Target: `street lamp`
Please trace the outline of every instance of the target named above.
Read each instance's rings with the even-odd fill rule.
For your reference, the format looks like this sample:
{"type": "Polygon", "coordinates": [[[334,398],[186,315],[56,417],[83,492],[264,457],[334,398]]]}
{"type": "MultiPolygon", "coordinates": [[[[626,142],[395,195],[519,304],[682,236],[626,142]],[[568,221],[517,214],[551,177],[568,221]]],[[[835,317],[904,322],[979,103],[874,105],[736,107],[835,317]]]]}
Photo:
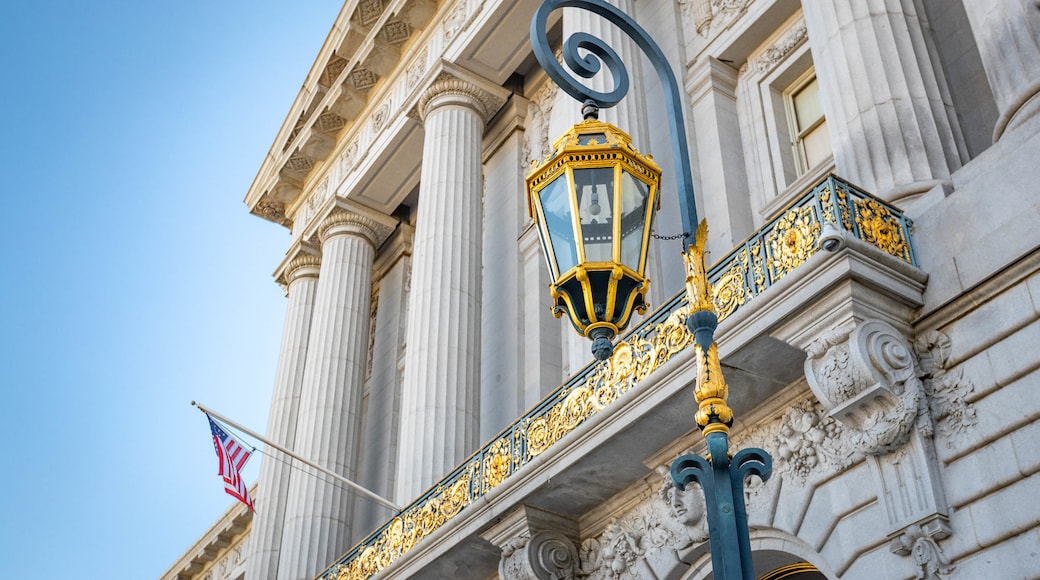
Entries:
{"type": "Polygon", "coordinates": [[[609,358],[613,349],[611,339],[627,326],[633,310],[645,313],[648,282],[644,277],[652,220],[658,206],[658,189],[661,171],[650,157],[641,155],[632,145],[630,136],[613,125],[595,120],[592,108],[587,108],[587,119],[570,130],[554,144],[554,153],[527,177],[528,211],[537,225],[549,269],[553,277],[551,286],[554,316],[560,317],[565,312],[577,331],[593,340],[592,352],[599,361],[609,358]]]}
{"type": "Polygon", "coordinates": [[[593,353],[601,360],[611,356],[610,339],[626,325],[633,309],[644,305],[648,282],[643,277],[649,233],[654,211],[660,170],[631,146],[629,137],[614,126],[594,120],[599,109],[615,106],[628,92],[629,76],[617,53],[600,39],[583,32],[572,34],[563,43],[563,58],[571,71],[584,78],[593,78],[605,64],[615,84],[610,92],[595,91],[575,81],[556,59],[547,41],[548,14],[559,8],[572,7],[591,11],[617,26],[639,46],[661,79],[667,111],[684,238],[694,237],[684,253],[689,314],[686,326],[695,337],[693,344],[697,374],[694,395],[699,407],[693,419],[704,435],[708,449],[707,459],[692,454],[679,457],[671,467],[673,482],[681,489],[696,481],[705,493],[713,575],[717,580],[754,579],[743,484],[753,474],[765,481],[771,474],[771,459],[763,449],[749,448],[730,456],[727,437],[733,418],[714,335],[718,322],[705,260],[707,229],[703,222],[695,229],[697,215],[678,84],[665,57],[647,32],[617,8],[601,0],[543,0],[531,22],[531,41],[535,56],[550,78],[572,97],[583,103],[584,121],[555,143],[553,155],[527,178],[530,213],[538,224],[546,259],[555,282],[551,285],[556,316],[566,312],[580,333],[594,340],[593,353]]]}

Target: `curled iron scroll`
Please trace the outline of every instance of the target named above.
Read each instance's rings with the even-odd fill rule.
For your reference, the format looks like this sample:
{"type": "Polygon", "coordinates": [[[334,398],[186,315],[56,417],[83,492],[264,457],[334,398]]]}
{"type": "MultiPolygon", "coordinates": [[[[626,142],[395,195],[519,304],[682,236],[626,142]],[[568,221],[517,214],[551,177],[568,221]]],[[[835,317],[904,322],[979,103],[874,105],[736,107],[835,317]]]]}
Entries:
{"type": "Polygon", "coordinates": [[[574,33],[563,42],[563,59],[573,73],[583,78],[592,78],[606,66],[613,78],[613,88],[608,92],[595,91],[578,82],[556,59],[548,43],[547,28],[549,15],[556,9],[570,7],[586,10],[602,17],[616,26],[636,43],[646,56],[661,80],[670,128],[670,138],[673,156],[676,160],[676,187],[679,194],[684,232],[694,232],[698,223],[689,153],[684,129],[681,99],[675,76],[662,51],[645,30],[626,14],[603,0],[544,0],[532,17],[530,35],[534,56],[551,79],[569,95],[580,102],[591,101],[601,108],[612,108],[625,97],[629,88],[629,74],[618,54],[601,39],[582,32],[574,33]],[[579,49],[583,49],[589,53],[581,56],[579,49]]]}
{"type": "Polygon", "coordinates": [[[602,108],[613,107],[624,98],[629,88],[629,76],[624,64],[616,52],[601,39],[583,32],[574,33],[563,42],[563,59],[574,74],[587,79],[592,78],[600,72],[604,64],[613,78],[613,88],[608,92],[595,91],[576,81],[555,58],[547,42],[547,25],[549,14],[557,8],[572,7],[584,9],[601,16],[618,26],[633,38],[645,33],[626,15],[613,6],[598,0],[547,0],[538,7],[531,24],[531,36],[534,53],[542,67],[553,81],[572,97],[580,102],[591,100],[602,108]],[[579,49],[587,50],[588,54],[581,56],[579,49]]]}

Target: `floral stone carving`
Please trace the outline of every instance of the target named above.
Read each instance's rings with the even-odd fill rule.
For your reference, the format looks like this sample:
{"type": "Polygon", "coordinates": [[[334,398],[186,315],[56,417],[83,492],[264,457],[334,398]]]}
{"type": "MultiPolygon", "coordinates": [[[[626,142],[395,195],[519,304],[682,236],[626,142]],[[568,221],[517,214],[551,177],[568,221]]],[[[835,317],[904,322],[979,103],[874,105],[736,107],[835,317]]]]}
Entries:
{"type": "Polygon", "coordinates": [[[922,379],[928,399],[930,413],[938,428],[939,434],[946,442],[948,448],[978,422],[974,407],[966,400],[974,390],[974,385],[964,379],[960,370],[949,370],[951,347],[949,336],[937,331],[926,331],[917,337],[913,346],[919,360],[919,371],[918,376],[922,379]]]}

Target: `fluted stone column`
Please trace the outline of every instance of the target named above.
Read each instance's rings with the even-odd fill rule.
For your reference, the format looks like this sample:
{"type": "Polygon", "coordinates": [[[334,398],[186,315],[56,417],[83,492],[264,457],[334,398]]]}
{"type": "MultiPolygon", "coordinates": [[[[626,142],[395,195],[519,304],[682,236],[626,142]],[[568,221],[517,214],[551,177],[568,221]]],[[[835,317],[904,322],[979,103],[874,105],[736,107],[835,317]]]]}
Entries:
{"type": "Polygon", "coordinates": [[[994,141],[1040,112],[1040,4],[1033,0],[965,0],[964,5],[999,112],[999,117],[994,130],[994,141]]]}
{"type": "Polygon", "coordinates": [[[484,125],[505,98],[500,95],[492,105],[492,94],[474,83],[443,74],[426,92],[417,107],[424,124],[425,134],[415,235],[401,406],[401,429],[396,500],[405,505],[450,470],[478,445],[479,386],[482,182],[481,147],[484,125]]]}
{"type": "MultiPolygon", "coordinates": [[[[285,285],[288,299],[283,335],[269,417],[267,432],[268,439],[288,449],[294,448],[298,408],[319,271],[320,257],[298,252],[286,265],[276,278],[285,285]]],[[[256,514],[253,519],[246,577],[251,580],[264,580],[277,577],[278,565],[287,498],[292,470],[282,457],[264,456],[255,500],[256,514]]]]}
{"type": "MultiPolygon", "coordinates": [[[[389,232],[386,224],[352,212],[336,209],[320,225],[322,259],[300,400],[295,451],[301,456],[349,478],[355,478],[359,452],[359,432],[364,374],[366,365],[370,311],[371,273],[375,248],[389,232]]],[[[339,483],[312,473],[295,475],[291,480],[283,534],[278,578],[294,580],[312,577],[349,548],[354,502],[354,494],[339,483]]]]}
{"type": "MultiPolygon", "coordinates": [[[[401,357],[405,338],[409,277],[411,269],[412,237],[415,229],[403,222],[393,237],[384,244],[376,261],[374,269],[378,289],[374,296],[376,303],[373,308],[375,315],[371,325],[375,336],[370,338],[372,349],[366,389],[368,394],[362,429],[363,446],[357,483],[376,494],[388,498],[393,497],[400,426],[401,357]]],[[[384,524],[392,516],[386,507],[373,501],[361,499],[355,517],[358,534],[365,534],[384,524]]]]}
{"type": "Polygon", "coordinates": [[[803,9],[824,107],[831,133],[837,173],[892,201],[927,190],[948,179],[961,165],[967,154],[952,106],[944,75],[937,59],[931,29],[914,0],[864,0],[856,2],[803,2],[803,9]]]}

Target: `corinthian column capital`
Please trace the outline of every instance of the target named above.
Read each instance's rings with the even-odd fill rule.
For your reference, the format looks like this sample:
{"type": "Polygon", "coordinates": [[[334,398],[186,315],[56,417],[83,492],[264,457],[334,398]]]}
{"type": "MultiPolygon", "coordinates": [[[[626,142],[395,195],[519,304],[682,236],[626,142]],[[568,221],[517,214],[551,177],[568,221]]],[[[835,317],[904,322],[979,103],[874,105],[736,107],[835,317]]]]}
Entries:
{"type": "Polygon", "coordinates": [[[286,257],[278,267],[274,274],[275,281],[288,293],[289,286],[297,279],[310,277],[317,278],[319,274],[321,259],[319,250],[314,244],[307,242],[296,242],[286,253],[286,257]]]}
{"type": "Polygon", "coordinates": [[[423,93],[418,102],[415,111],[424,122],[431,111],[443,106],[452,105],[466,107],[476,112],[485,124],[504,105],[509,95],[509,91],[469,72],[444,63],[441,71],[423,93]]]}
{"type": "Polygon", "coordinates": [[[319,242],[323,244],[327,239],[339,235],[351,235],[362,238],[375,248],[379,247],[393,232],[397,224],[397,220],[343,200],[338,200],[335,204],[330,207],[327,214],[318,222],[316,236],[319,242]]]}

